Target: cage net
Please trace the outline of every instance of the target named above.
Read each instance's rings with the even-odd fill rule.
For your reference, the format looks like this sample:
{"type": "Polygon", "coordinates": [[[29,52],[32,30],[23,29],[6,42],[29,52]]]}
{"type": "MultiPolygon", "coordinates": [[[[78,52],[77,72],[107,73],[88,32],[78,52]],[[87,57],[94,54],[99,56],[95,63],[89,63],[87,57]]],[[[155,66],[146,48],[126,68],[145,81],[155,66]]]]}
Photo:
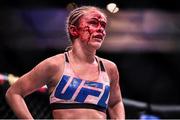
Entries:
{"type": "MultiPolygon", "coordinates": [[[[131,119],[150,120],[169,119],[180,119],[180,105],[162,105],[152,104],[144,102],[124,98],[123,101],[125,107],[126,119],[131,119]]],[[[29,110],[34,118],[37,119],[53,119],[52,114],[49,103],[49,95],[47,89],[48,88],[43,87],[41,88],[29,95],[25,97],[25,101],[29,110]]],[[[4,75],[0,74],[0,119],[17,119],[16,115],[13,112],[9,106],[6,101],[5,96],[7,90],[14,81],[15,79],[14,80],[15,77],[11,75],[4,75]]],[[[108,120],[110,118],[108,112],[107,111],[107,116],[108,120]]]]}
{"type": "MultiPolygon", "coordinates": [[[[25,96],[25,101],[32,115],[35,119],[52,119],[52,116],[49,104],[48,97],[49,96],[47,92],[47,90],[40,90],[31,94],[26,97],[25,96]]],[[[7,103],[5,99],[5,94],[10,85],[9,85],[8,81],[5,81],[4,83],[0,85],[0,119],[17,119],[16,115],[13,112],[7,103]]],[[[13,102],[12,100],[11,102],[13,102]]]]}

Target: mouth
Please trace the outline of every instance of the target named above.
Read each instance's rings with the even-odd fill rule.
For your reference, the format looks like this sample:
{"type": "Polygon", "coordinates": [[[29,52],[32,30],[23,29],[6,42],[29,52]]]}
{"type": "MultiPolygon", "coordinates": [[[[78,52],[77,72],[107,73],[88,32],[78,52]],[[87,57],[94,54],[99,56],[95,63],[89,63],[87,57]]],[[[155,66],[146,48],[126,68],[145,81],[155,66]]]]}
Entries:
{"type": "Polygon", "coordinates": [[[93,38],[99,41],[102,41],[103,40],[103,36],[101,35],[95,35],[93,38]]]}

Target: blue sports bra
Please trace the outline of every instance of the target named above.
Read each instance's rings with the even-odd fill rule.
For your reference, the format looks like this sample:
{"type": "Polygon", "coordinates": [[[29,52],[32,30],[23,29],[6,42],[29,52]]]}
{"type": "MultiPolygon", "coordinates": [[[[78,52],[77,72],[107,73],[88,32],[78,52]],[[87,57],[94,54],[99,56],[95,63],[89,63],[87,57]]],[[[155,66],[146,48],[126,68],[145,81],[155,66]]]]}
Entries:
{"type": "Polygon", "coordinates": [[[65,66],[63,74],[60,79],[58,83],[53,91],[50,96],[50,103],[52,110],[57,109],[76,109],[80,108],[95,109],[104,112],[106,112],[107,106],[108,108],[108,103],[110,91],[110,81],[104,66],[100,58],[95,57],[98,62],[99,66],[99,76],[97,82],[82,79],[77,77],[74,73],[69,62],[68,53],[64,53],[65,59],[65,66]]]}

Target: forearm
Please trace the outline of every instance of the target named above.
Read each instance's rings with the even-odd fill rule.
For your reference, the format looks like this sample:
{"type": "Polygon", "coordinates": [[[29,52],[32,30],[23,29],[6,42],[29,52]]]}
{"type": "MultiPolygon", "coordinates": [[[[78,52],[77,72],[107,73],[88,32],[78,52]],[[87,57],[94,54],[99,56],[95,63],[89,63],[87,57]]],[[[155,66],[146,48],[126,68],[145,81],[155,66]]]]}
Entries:
{"type": "Polygon", "coordinates": [[[29,111],[27,106],[22,96],[20,96],[20,95],[8,92],[6,94],[6,99],[9,105],[17,117],[21,119],[33,119],[33,118],[30,112],[29,111]]]}
{"type": "Polygon", "coordinates": [[[125,113],[124,106],[122,102],[117,103],[116,105],[109,107],[108,111],[109,109],[109,114],[111,119],[117,119],[124,120],[125,118],[125,113]]]}

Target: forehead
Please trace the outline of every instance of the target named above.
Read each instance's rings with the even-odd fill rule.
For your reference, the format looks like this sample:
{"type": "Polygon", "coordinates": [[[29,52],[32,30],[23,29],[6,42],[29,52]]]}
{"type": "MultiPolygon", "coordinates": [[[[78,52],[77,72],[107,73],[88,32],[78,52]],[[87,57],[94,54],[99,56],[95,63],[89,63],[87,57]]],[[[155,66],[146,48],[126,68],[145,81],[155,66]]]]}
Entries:
{"type": "Polygon", "coordinates": [[[85,20],[94,18],[99,19],[100,19],[106,22],[107,21],[106,17],[103,13],[98,10],[97,10],[93,9],[95,10],[90,10],[86,11],[82,18],[83,19],[84,17],[85,20]]]}

